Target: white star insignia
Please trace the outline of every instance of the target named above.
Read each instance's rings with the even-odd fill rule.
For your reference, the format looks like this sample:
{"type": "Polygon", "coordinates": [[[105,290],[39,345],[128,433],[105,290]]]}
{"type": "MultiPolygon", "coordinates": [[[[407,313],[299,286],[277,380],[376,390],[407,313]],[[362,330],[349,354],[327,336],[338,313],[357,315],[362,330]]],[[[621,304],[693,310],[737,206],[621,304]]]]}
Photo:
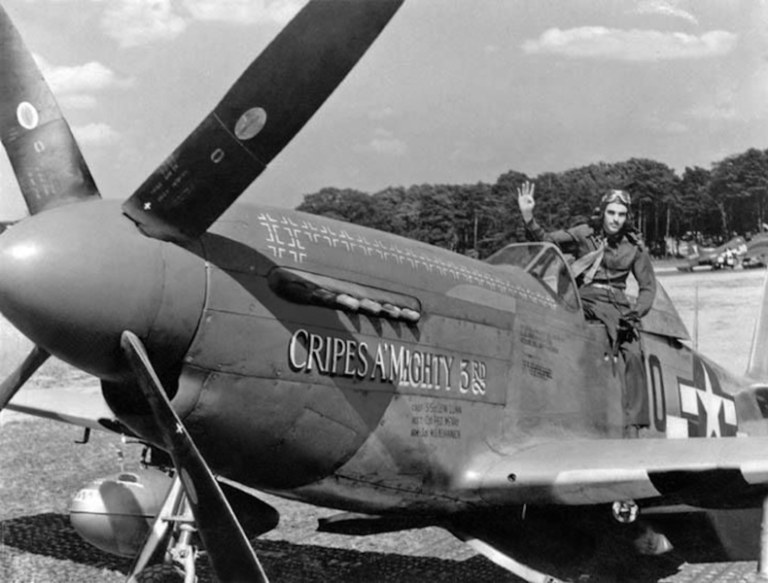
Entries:
{"type": "Polygon", "coordinates": [[[710,379],[708,374],[705,369],[704,375],[705,379],[705,390],[698,392],[697,396],[706,413],[707,418],[706,437],[721,437],[722,435],[719,419],[720,412],[723,405],[723,399],[713,393],[710,379]]]}
{"type": "Polygon", "coordinates": [[[176,428],[176,433],[181,434],[183,434],[183,427],[181,423],[177,423],[176,428]]]}
{"type": "Polygon", "coordinates": [[[709,373],[704,366],[704,389],[699,388],[687,383],[679,382],[679,387],[681,399],[681,408],[683,412],[698,418],[699,414],[698,404],[700,404],[706,416],[706,437],[722,437],[723,428],[720,422],[720,414],[723,410],[724,422],[729,425],[736,425],[737,422],[734,403],[730,399],[724,398],[714,393],[709,373]]]}
{"type": "Polygon", "coordinates": [[[152,203],[150,202],[145,202],[143,206],[144,210],[148,211],[151,210],[152,203]]]}

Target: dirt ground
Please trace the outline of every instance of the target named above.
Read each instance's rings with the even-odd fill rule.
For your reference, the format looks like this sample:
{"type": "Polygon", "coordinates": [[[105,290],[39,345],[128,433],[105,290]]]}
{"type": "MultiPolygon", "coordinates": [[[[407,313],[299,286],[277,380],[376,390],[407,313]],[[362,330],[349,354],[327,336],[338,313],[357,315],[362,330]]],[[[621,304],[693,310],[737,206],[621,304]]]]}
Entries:
{"type": "Polygon", "coordinates": [[[684,273],[671,269],[666,269],[658,273],[658,279],[673,301],[694,342],[698,339],[698,349],[735,374],[743,374],[746,369],[754,328],[754,321],[758,313],[767,271],[763,269],[728,271],[711,271],[707,270],[684,273]]]}
{"type": "MultiPolygon", "coordinates": [[[[0,427],[0,581],[17,583],[87,581],[123,581],[130,562],[99,552],[80,540],[68,524],[67,507],[72,495],[91,479],[120,471],[118,451],[123,450],[128,466],[139,456],[136,446],[121,443],[118,437],[106,434],[95,435],[87,446],[76,446],[72,443],[82,435],[76,428],[44,420],[19,421],[14,419],[0,427]]],[[[316,519],[334,512],[269,497],[265,498],[281,511],[281,526],[256,541],[256,550],[274,582],[310,581],[468,581],[520,581],[476,554],[443,530],[429,529],[360,538],[315,533],[316,519]]],[[[736,374],[745,371],[752,334],[752,325],[760,301],[766,270],[727,272],[699,272],[684,274],[666,268],[659,273],[660,281],[675,302],[693,337],[696,329],[700,350],[736,374]]],[[[670,583],[741,581],[756,569],[754,562],[704,565],[684,565],[679,572],[658,580],[670,583]]],[[[0,363],[7,372],[16,356],[7,352],[24,352],[27,343],[0,325],[0,363]]],[[[39,384],[62,382],[70,374],[62,364],[48,365],[39,384]]],[[[201,581],[210,581],[210,575],[204,571],[201,581]]],[[[648,581],[641,572],[634,581],[648,581]]]]}

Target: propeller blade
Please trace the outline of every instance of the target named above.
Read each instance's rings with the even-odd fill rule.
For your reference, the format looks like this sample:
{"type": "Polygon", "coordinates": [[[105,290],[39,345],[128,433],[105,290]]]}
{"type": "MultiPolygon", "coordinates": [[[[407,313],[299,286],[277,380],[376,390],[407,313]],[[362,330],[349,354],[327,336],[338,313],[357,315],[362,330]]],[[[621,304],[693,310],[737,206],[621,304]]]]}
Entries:
{"type": "Polygon", "coordinates": [[[150,361],[143,343],[133,332],[124,331],[121,338],[121,347],[144,395],[149,404],[163,440],[163,446],[170,454],[191,506],[198,530],[218,581],[230,581],[267,582],[267,578],[257,557],[222,490],[180,419],[172,407],[150,361]]]}
{"type": "Polygon", "coordinates": [[[404,0],[314,0],[309,2],[248,68],[216,107],[190,135],[139,188],[123,205],[124,212],[141,226],[145,233],[155,238],[178,241],[201,236],[292,139],[340,83],[372,43],[400,6],[404,0]]]}
{"type": "Polygon", "coordinates": [[[5,380],[0,386],[0,412],[4,409],[8,403],[23,385],[50,356],[49,352],[38,346],[34,346],[30,352],[18,368],[10,375],[5,380]]]}
{"type": "Polygon", "coordinates": [[[73,135],[31,54],[4,9],[0,6],[0,140],[5,148],[29,211],[33,215],[56,206],[101,197],[73,135]]]}

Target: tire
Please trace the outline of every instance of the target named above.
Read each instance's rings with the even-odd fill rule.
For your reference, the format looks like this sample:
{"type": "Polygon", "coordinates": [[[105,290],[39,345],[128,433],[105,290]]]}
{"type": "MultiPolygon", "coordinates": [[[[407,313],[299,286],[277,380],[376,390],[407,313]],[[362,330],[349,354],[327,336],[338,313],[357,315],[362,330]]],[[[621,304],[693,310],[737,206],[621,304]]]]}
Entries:
{"type": "Polygon", "coordinates": [[[138,574],[135,578],[135,583],[183,583],[185,577],[173,566],[168,564],[160,563],[159,564],[149,565],[138,574]]]}

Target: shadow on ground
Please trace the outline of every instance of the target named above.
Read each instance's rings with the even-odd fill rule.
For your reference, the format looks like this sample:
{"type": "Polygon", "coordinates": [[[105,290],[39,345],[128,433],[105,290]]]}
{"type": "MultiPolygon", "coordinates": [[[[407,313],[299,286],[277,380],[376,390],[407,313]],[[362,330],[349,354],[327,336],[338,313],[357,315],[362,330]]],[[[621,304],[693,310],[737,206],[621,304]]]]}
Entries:
{"type": "MultiPolygon", "coordinates": [[[[404,582],[449,581],[516,583],[520,580],[479,556],[465,561],[457,561],[340,549],[310,545],[298,545],[281,541],[257,541],[255,548],[267,574],[274,583],[293,583],[331,580],[350,583],[390,581],[404,582]]],[[[90,566],[96,571],[108,570],[126,575],[132,561],[110,555],[89,545],[73,530],[66,515],[46,513],[1,521],[2,545],[12,550],[90,566]]],[[[199,562],[200,583],[214,581],[204,560],[199,562]]]]}
{"type": "MultiPolygon", "coordinates": [[[[255,540],[255,549],[272,583],[299,583],[334,580],[343,583],[356,583],[393,581],[402,582],[444,581],[516,583],[522,581],[480,556],[461,561],[352,550],[276,541],[255,540]]],[[[120,581],[129,570],[131,561],[102,552],[83,541],[72,528],[66,515],[51,513],[35,515],[0,521],[1,542],[6,554],[37,556],[87,567],[96,575],[111,572],[113,580],[120,581]]],[[[677,570],[674,559],[652,565],[646,562],[633,564],[621,561],[620,573],[606,571],[576,580],[592,583],[621,582],[648,583],[662,580],[671,582],[679,579],[673,575],[677,570]]],[[[198,565],[199,583],[215,581],[204,558],[198,565]]],[[[55,581],[67,581],[67,566],[63,563],[57,570],[62,578],[55,581]]],[[[21,565],[28,565],[33,572],[32,560],[26,559],[21,565]]]]}

